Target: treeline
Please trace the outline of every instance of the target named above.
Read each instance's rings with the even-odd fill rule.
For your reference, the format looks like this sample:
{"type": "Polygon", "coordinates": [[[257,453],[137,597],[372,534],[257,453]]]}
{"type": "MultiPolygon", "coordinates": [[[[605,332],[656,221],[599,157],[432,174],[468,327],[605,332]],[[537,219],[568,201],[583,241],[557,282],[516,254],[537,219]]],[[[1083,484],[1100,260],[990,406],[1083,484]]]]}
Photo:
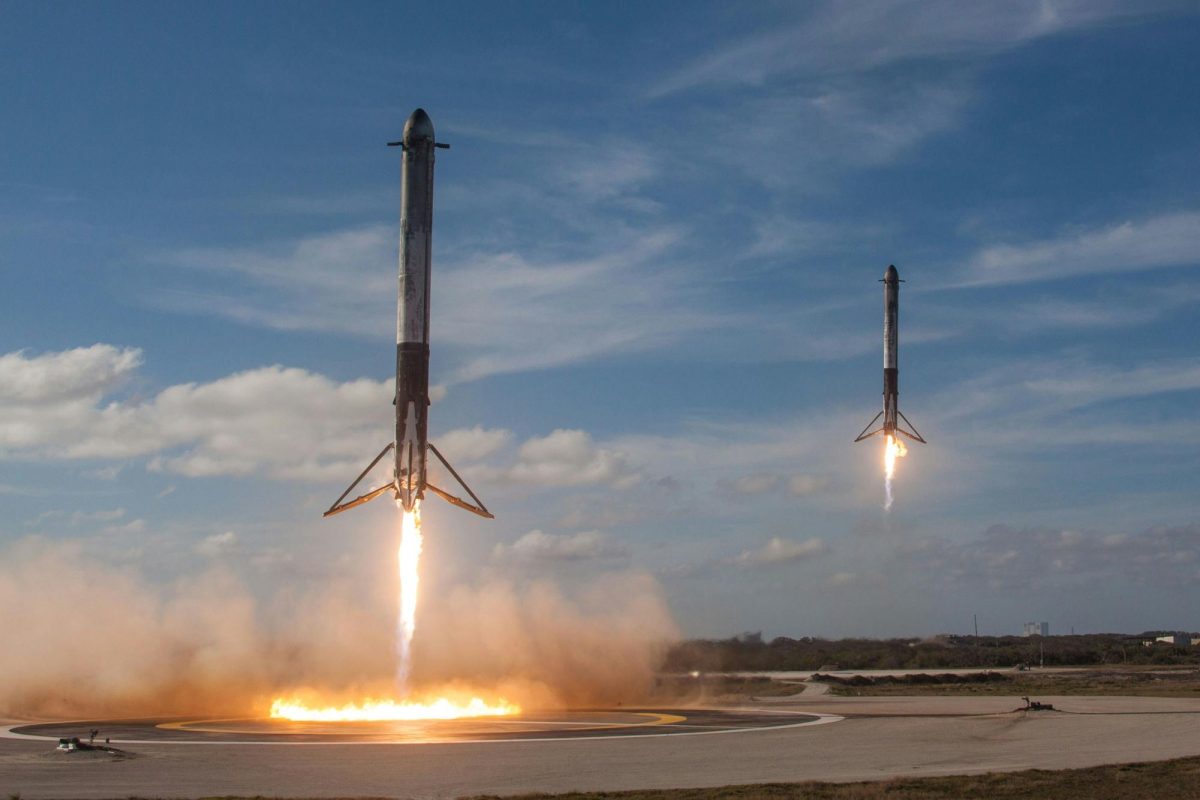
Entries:
{"type": "Polygon", "coordinates": [[[1144,647],[1143,641],[1155,639],[1156,632],[1133,636],[1125,634],[1093,634],[1062,636],[1002,637],[945,635],[924,639],[846,639],[834,640],[806,637],[798,639],[779,637],[766,642],[758,632],[722,640],[690,640],[677,644],[669,651],[664,668],[667,672],[702,672],[856,669],[907,669],[928,670],[981,667],[1011,668],[1022,664],[1030,666],[1085,666],[1109,664],[1150,665],[1200,664],[1200,646],[1181,648],[1163,642],[1144,647]]]}

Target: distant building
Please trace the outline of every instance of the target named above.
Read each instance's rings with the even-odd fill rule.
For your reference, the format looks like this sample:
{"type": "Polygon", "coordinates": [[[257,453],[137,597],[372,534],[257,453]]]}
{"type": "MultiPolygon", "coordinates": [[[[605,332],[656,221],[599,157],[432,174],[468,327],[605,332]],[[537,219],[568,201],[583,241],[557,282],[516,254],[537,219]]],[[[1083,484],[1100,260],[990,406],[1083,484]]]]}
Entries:
{"type": "Polygon", "coordinates": [[[1179,647],[1185,648],[1198,643],[1198,640],[1193,639],[1190,633],[1172,633],[1159,636],[1155,639],[1156,643],[1164,643],[1173,645],[1179,647]]]}
{"type": "Polygon", "coordinates": [[[1022,635],[1026,637],[1035,636],[1049,636],[1049,627],[1047,622],[1026,622],[1023,627],[1023,631],[1022,635]]]}

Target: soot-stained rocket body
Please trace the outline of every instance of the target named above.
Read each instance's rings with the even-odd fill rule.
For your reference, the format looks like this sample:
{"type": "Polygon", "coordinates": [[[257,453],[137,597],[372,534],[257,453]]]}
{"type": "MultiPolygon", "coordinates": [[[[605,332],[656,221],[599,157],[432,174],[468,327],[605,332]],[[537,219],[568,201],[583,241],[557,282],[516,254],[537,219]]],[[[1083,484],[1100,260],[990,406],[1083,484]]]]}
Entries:
{"type": "Polygon", "coordinates": [[[915,442],[926,443],[898,407],[898,317],[900,280],[895,265],[889,265],[881,281],[884,285],[884,347],[883,370],[883,408],[862,431],[854,441],[858,442],[878,434],[894,437],[901,435],[915,442]],[[871,429],[882,419],[882,423],[877,428],[871,429]]]}
{"type": "Polygon", "coordinates": [[[395,414],[395,437],[324,514],[329,516],[359,505],[391,491],[405,511],[413,511],[428,489],[456,506],[488,518],[493,516],[428,439],[430,332],[430,303],[435,149],[450,147],[436,142],[432,121],[424,109],[416,109],[407,120],[401,141],[388,143],[402,148],[401,196],[397,328],[395,414]],[[392,481],[352,500],[344,500],[389,451],[394,455],[392,481]],[[474,502],[467,502],[429,483],[427,473],[427,456],[431,451],[474,502]]]}

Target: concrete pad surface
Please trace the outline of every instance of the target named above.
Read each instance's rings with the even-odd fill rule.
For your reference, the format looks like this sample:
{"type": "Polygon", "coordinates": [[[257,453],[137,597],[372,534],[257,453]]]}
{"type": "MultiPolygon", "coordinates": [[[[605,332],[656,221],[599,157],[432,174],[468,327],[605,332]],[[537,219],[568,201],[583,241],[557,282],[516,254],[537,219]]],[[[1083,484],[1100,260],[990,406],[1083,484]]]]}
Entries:
{"type": "Polygon", "coordinates": [[[845,715],[844,721],[807,727],[743,731],[714,735],[444,744],[322,745],[149,744],[136,746],[136,757],[118,760],[78,759],[53,753],[53,742],[0,740],[0,793],[19,793],[23,798],[188,797],[215,795],[447,797],[480,793],[694,787],[742,783],[817,780],[843,781],[1043,768],[1056,769],[1200,755],[1200,700],[1120,697],[1042,698],[1063,711],[1018,713],[1019,698],[933,697],[844,698],[800,695],[785,705],[798,711],[845,715]]]}

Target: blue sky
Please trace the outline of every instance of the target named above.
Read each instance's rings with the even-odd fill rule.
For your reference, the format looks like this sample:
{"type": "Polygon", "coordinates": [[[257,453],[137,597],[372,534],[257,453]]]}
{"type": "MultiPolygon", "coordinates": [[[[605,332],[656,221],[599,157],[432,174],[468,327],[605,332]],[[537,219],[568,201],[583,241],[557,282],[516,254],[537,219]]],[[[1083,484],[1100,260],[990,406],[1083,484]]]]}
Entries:
{"type": "Polygon", "coordinates": [[[427,503],[429,599],[444,587],[502,577],[574,584],[604,572],[638,570],[655,575],[683,632],[694,635],[921,634],[969,629],[973,612],[986,632],[1013,633],[1029,618],[1083,631],[1200,627],[1200,443],[1196,303],[1200,298],[1200,77],[1200,16],[1181,3],[994,3],[448,3],[437,10],[402,4],[4,4],[0,40],[0,266],[6,287],[0,309],[0,541],[74,542],[93,558],[166,581],[221,565],[261,592],[353,574],[386,581],[395,514],[383,504],[324,522],[319,513],[389,437],[399,167],[393,141],[413,107],[426,107],[449,150],[438,155],[434,257],[432,435],[498,515],[492,523],[427,503]],[[892,262],[906,279],[901,302],[901,407],[931,442],[900,462],[895,509],[884,514],[879,447],[849,443],[880,405],[881,273],[892,262]]]}

